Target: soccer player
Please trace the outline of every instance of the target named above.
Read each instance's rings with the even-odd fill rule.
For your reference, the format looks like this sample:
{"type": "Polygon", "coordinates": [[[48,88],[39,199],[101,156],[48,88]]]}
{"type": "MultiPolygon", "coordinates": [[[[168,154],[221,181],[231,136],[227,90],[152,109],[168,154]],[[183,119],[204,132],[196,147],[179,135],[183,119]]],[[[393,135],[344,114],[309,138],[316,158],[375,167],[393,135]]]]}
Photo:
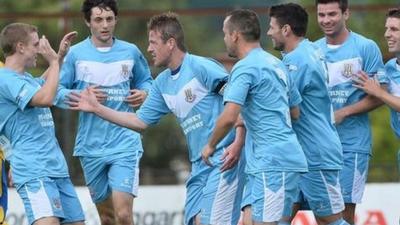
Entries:
{"type": "Polygon", "coordinates": [[[395,54],[395,58],[392,59],[386,63],[385,68],[385,73],[387,76],[389,84],[388,87],[389,92],[381,88],[379,82],[375,79],[371,79],[365,74],[360,74],[358,78],[354,80],[359,84],[354,85],[367,93],[374,96],[378,98],[391,107],[391,125],[397,137],[400,137],[400,123],[399,119],[400,105],[400,8],[394,8],[388,10],[385,26],[386,30],[384,35],[386,39],[388,44],[388,48],[389,52],[395,54]]]}
{"type": "Polygon", "coordinates": [[[232,69],[229,81],[224,93],[224,99],[225,107],[218,120],[212,135],[202,152],[202,156],[205,162],[210,163],[210,157],[214,156],[216,147],[234,124],[237,117],[241,112],[253,146],[245,149],[252,157],[246,161],[248,175],[249,179],[246,186],[250,191],[252,199],[249,201],[253,224],[276,224],[283,219],[290,218],[293,204],[298,194],[298,180],[300,172],[307,172],[307,165],[305,156],[291,126],[288,97],[289,86],[286,68],[280,60],[263,50],[260,45],[260,26],[257,14],[250,10],[237,10],[228,14],[223,24],[224,40],[229,55],[239,59],[232,69]]]}
{"type": "Polygon", "coordinates": [[[137,131],[142,131],[150,125],[158,122],[164,114],[173,113],[176,117],[186,137],[189,149],[189,155],[192,166],[191,174],[186,184],[187,188],[187,195],[185,207],[184,224],[188,225],[197,224],[211,225],[224,224],[236,224],[240,214],[240,202],[242,190],[241,171],[243,166],[241,162],[237,163],[243,143],[244,131],[240,124],[236,130],[237,139],[233,131],[218,145],[216,153],[212,159],[213,167],[206,165],[201,159],[201,149],[205,144],[215,125],[215,121],[223,108],[221,95],[227,79],[228,75],[223,66],[211,59],[189,54],[184,46],[184,34],[180,23],[176,15],[172,13],[166,13],[152,17],[148,23],[149,41],[148,51],[152,56],[156,67],[168,67],[158,75],[146,100],[136,114],[115,111],[98,103],[91,88],[84,92],[79,102],[70,102],[72,109],[76,109],[93,112],[105,119],[137,131]]]}
{"type": "Polygon", "coordinates": [[[59,64],[70,44],[71,39],[75,36],[77,32],[72,32],[66,35],[61,42],[59,54],[54,51],[45,37],[39,38],[37,28],[31,25],[20,23],[8,24],[1,32],[0,37],[1,47],[5,56],[5,67],[0,69],[0,135],[4,135],[11,142],[12,152],[7,154],[12,171],[13,182],[24,204],[29,224],[41,225],[48,224],[54,225],[59,224],[83,224],[84,218],[81,206],[69,177],[67,165],[62,152],[55,137],[54,124],[49,107],[53,105],[57,90],[59,78],[59,64]],[[49,64],[48,68],[41,78],[35,78],[25,70],[35,66],[38,53],[42,55],[49,64]]]}
{"type": "Polygon", "coordinates": [[[329,76],[328,87],[333,106],[336,126],[342,146],[344,162],[343,168],[340,174],[340,183],[345,204],[345,209],[343,213],[344,218],[349,224],[354,224],[354,216],[356,205],[361,202],[362,197],[365,186],[368,170],[368,165],[371,152],[371,131],[368,116],[368,112],[380,106],[382,102],[376,98],[352,86],[352,77],[360,71],[364,71],[370,76],[378,76],[381,82],[386,82],[384,78],[382,57],[379,49],[375,42],[347,29],[346,22],[349,17],[348,0],[316,0],[318,24],[326,36],[315,42],[323,51],[325,55],[327,63],[329,76]]]}
{"type": "MultiPolygon", "coordinates": [[[[334,125],[332,106],[328,91],[327,83],[328,79],[325,62],[321,51],[316,45],[305,38],[308,20],[308,13],[299,5],[291,3],[280,5],[272,6],[269,13],[270,19],[270,26],[267,34],[271,37],[274,49],[283,52],[283,62],[288,69],[290,77],[294,82],[302,97],[300,105],[300,116],[298,120],[294,120],[292,124],[307,159],[309,172],[301,174],[299,184],[301,195],[306,201],[313,212],[319,224],[329,224],[334,225],[347,224],[342,218],[341,212],[345,209],[339,181],[339,172],[342,167],[342,150],[340,141],[334,125]]],[[[294,209],[300,209],[301,197],[296,204],[294,209]]]]}
{"type": "MultiPolygon", "coordinates": [[[[98,96],[102,96],[105,105],[119,111],[126,112],[131,112],[143,102],[151,86],[152,80],[149,68],[146,60],[136,45],[117,39],[114,35],[114,31],[117,21],[118,9],[116,0],[85,0],[82,6],[85,22],[89,29],[91,34],[88,38],[73,46],[68,54],[62,67],[60,84],[67,89],[60,90],[64,97],[58,103],[62,104],[64,99],[69,96],[70,90],[81,90],[94,84],[99,86],[98,96]]],[[[100,216],[101,224],[106,225],[112,224],[127,225],[133,225],[133,200],[138,194],[139,162],[143,152],[140,134],[106,121],[93,114],[81,112],[79,116],[79,124],[74,151],[74,155],[79,157],[83,170],[86,183],[100,216]]]]}

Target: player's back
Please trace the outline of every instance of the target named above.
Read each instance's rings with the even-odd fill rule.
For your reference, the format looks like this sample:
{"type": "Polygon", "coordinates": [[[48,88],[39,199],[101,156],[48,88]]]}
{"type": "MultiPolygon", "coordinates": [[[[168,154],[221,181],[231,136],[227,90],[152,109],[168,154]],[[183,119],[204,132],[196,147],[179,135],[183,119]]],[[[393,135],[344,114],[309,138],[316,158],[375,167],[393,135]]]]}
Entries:
{"type": "Polygon", "coordinates": [[[290,171],[306,171],[306,165],[305,158],[291,125],[289,110],[288,95],[289,90],[287,72],[282,62],[278,59],[260,48],[256,48],[249,52],[247,56],[241,60],[233,67],[226,92],[230,94],[224,96],[224,101],[238,103],[242,105],[242,115],[244,119],[254,147],[252,148],[255,156],[256,171],[249,171],[252,172],[271,170],[290,171]],[[238,99],[236,93],[242,89],[247,89],[247,95],[245,99],[238,99]]]}
{"type": "Polygon", "coordinates": [[[298,89],[302,97],[302,101],[300,104],[300,115],[299,119],[293,121],[293,127],[306,155],[309,169],[340,169],[342,164],[342,150],[339,138],[334,125],[334,118],[332,106],[327,87],[328,77],[324,57],[321,51],[317,46],[304,38],[292,52],[284,55],[283,62],[287,67],[291,78],[298,89]]]}

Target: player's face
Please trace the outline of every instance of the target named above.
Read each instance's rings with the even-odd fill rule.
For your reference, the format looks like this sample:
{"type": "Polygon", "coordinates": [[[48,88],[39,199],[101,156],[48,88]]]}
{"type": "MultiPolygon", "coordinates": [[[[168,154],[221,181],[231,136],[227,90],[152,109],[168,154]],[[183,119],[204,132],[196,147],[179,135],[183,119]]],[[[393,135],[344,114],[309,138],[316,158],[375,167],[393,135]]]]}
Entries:
{"type": "Polygon", "coordinates": [[[36,67],[37,55],[39,51],[39,39],[38,34],[37,32],[33,32],[29,35],[30,37],[29,42],[22,44],[22,48],[23,56],[25,59],[25,67],[28,68],[36,67]]]}
{"type": "Polygon", "coordinates": [[[230,32],[230,31],[228,28],[227,20],[228,22],[229,17],[227,17],[224,22],[223,25],[224,41],[228,55],[232,57],[237,57],[236,48],[236,46],[234,42],[234,32],[230,32]]]}
{"type": "Polygon", "coordinates": [[[171,60],[171,51],[172,53],[171,43],[168,42],[170,41],[163,41],[161,37],[161,33],[157,31],[151,30],[149,32],[149,43],[147,51],[151,54],[153,61],[154,65],[157,67],[168,67],[169,64],[171,60]]]}
{"type": "Polygon", "coordinates": [[[346,20],[348,19],[349,15],[349,11],[342,12],[340,8],[339,3],[335,2],[331,3],[323,4],[318,4],[317,7],[317,17],[318,23],[323,32],[324,32],[325,36],[331,37],[333,38],[337,36],[346,29],[346,20]]]}
{"type": "Polygon", "coordinates": [[[274,50],[283,51],[285,46],[284,39],[282,32],[282,29],[278,23],[275,17],[271,17],[269,30],[267,31],[267,35],[271,37],[272,42],[274,50]]]}
{"type": "Polygon", "coordinates": [[[386,21],[385,28],[386,30],[384,35],[387,41],[388,47],[389,52],[399,54],[400,52],[400,20],[399,18],[389,17],[386,21]]]}
{"type": "Polygon", "coordinates": [[[113,42],[112,38],[115,27],[117,21],[114,12],[108,8],[104,9],[97,7],[91,8],[91,15],[89,23],[86,20],[86,24],[90,29],[92,37],[91,36],[92,40],[96,47],[107,47],[111,46],[113,42]]]}

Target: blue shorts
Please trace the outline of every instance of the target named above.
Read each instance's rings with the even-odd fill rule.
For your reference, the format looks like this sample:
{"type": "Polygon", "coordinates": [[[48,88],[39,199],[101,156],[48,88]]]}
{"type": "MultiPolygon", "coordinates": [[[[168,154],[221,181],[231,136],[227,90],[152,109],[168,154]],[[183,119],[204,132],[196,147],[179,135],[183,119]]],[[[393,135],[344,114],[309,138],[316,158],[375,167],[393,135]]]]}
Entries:
{"type": "Polygon", "coordinates": [[[297,199],[299,193],[298,184],[300,173],[296,172],[285,172],[271,171],[269,172],[262,172],[249,175],[252,184],[250,198],[252,214],[252,220],[259,223],[266,222],[278,222],[284,217],[291,217],[293,205],[297,199]]]}
{"type": "Polygon", "coordinates": [[[29,224],[33,224],[37,220],[46,217],[57,217],[60,219],[60,223],[73,223],[85,220],[83,211],[73,185],[68,177],[66,178],[53,178],[45,177],[42,178],[31,180],[21,186],[17,191],[22,199],[29,224]]]}
{"type": "Polygon", "coordinates": [[[194,223],[195,216],[200,213],[200,220],[201,224],[237,224],[240,217],[240,204],[243,192],[244,178],[244,162],[243,157],[235,167],[222,173],[220,171],[221,162],[219,159],[222,154],[214,154],[211,160],[213,167],[206,165],[201,159],[193,163],[190,177],[186,184],[187,190],[185,208],[185,225],[193,225],[194,223]]]}
{"type": "Polygon", "coordinates": [[[135,198],[138,194],[139,176],[139,163],[142,153],[132,154],[121,153],[103,157],[93,157],[83,156],[79,157],[84,173],[86,184],[88,187],[93,203],[99,203],[107,199],[110,195],[112,191],[118,191],[132,194],[135,198]]]}
{"type": "Polygon", "coordinates": [[[250,175],[246,175],[245,183],[242,197],[241,206],[241,210],[244,211],[244,208],[248,206],[251,206],[252,201],[251,194],[251,188],[253,185],[254,178],[252,180],[250,175]]]}
{"type": "Polygon", "coordinates": [[[339,213],[344,210],[344,203],[342,195],[341,190],[339,179],[339,170],[312,170],[306,173],[300,175],[299,186],[301,192],[297,203],[299,203],[303,206],[306,201],[308,207],[303,209],[311,209],[316,216],[320,217],[324,217],[332,215],[339,213]]]}
{"type": "Polygon", "coordinates": [[[340,174],[340,186],[341,184],[343,198],[345,203],[352,203],[356,204],[361,203],[362,198],[364,191],[368,172],[369,158],[370,158],[369,154],[358,153],[352,152],[344,152],[343,156],[344,162],[343,168],[340,174]]]}

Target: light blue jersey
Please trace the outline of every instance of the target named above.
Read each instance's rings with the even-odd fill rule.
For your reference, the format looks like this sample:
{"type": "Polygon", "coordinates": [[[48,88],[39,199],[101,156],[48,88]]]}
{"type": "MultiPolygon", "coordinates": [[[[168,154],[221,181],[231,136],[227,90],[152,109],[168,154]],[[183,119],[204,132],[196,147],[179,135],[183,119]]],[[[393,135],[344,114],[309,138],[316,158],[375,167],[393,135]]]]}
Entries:
{"type": "Polygon", "coordinates": [[[16,185],[17,189],[30,180],[42,177],[51,177],[56,178],[69,177],[67,165],[62,152],[55,137],[54,123],[51,112],[49,108],[30,107],[28,104],[44,82],[41,78],[34,79],[29,73],[19,74],[9,69],[3,68],[0,71],[0,133],[10,140],[12,152],[7,152],[7,158],[10,162],[14,184],[16,185]]]}
{"type": "MultiPolygon", "coordinates": [[[[179,72],[175,75],[171,75],[171,70],[167,69],[158,75],[146,100],[137,113],[138,118],[148,125],[157,123],[163,115],[170,113],[174,114],[179,122],[187,141],[189,149],[189,157],[191,162],[195,162],[201,158],[201,150],[206,144],[215,126],[216,121],[223,109],[222,96],[218,93],[220,87],[228,80],[228,74],[223,66],[212,60],[186,53],[179,72]]],[[[219,151],[233,142],[235,133],[231,132],[228,136],[219,143],[216,149],[219,151]]]]}
{"type": "Polygon", "coordinates": [[[325,62],[321,50],[307,39],[303,39],[294,50],[289,53],[284,55],[283,62],[288,68],[290,78],[293,80],[302,97],[302,101],[300,104],[300,118],[292,123],[299,141],[306,156],[308,165],[310,170],[336,170],[341,169],[342,163],[342,150],[340,141],[334,125],[334,120],[333,111],[327,85],[328,80],[325,62]]]}
{"type": "MultiPolygon", "coordinates": [[[[106,102],[102,103],[106,106],[119,111],[130,112],[135,111],[124,100],[129,94],[129,89],[134,89],[149,90],[152,82],[148,65],[144,57],[138,48],[134,45],[114,38],[114,42],[109,50],[101,51],[94,46],[89,37],[87,39],[73,46],[67,55],[61,71],[61,78],[60,85],[68,89],[76,89],[80,90],[84,89],[90,85],[99,85],[108,96],[106,102]]],[[[76,156],[105,156],[123,152],[130,153],[139,151],[143,151],[141,145],[140,135],[130,129],[124,128],[104,120],[91,113],[80,112],[79,117],[79,125],[74,154],[76,156]]],[[[64,98],[59,98],[57,104],[59,105],[63,104],[64,98]]],[[[68,94],[69,90],[61,90],[64,96],[68,94]]]]}
{"type": "MultiPolygon", "coordinates": [[[[325,37],[315,42],[323,51],[325,55],[327,63],[329,76],[329,93],[332,101],[333,107],[335,111],[342,108],[356,103],[366,96],[363,91],[353,86],[352,78],[358,71],[362,70],[371,76],[377,75],[381,83],[387,82],[383,70],[383,64],[381,52],[375,42],[360,35],[350,31],[348,38],[342,45],[333,47],[327,45],[325,37]]],[[[371,131],[369,122],[368,113],[363,113],[345,118],[341,123],[336,126],[342,145],[344,152],[356,152],[370,154],[371,148],[371,131]]]]}
{"type": "Polygon", "coordinates": [[[224,102],[230,102],[238,104],[242,106],[241,112],[251,139],[253,147],[246,147],[246,151],[251,150],[252,159],[247,159],[247,173],[253,173],[271,171],[295,171],[302,172],[307,171],[307,163],[303,152],[294,132],[292,129],[289,109],[288,96],[289,89],[287,73],[285,67],[281,61],[260,48],[257,48],[250,51],[247,56],[235,64],[232,70],[229,82],[224,94],[224,102]]]}
{"type": "MultiPolygon", "coordinates": [[[[385,72],[387,76],[389,83],[388,89],[391,94],[397,97],[400,97],[400,65],[396,63],[397,58],[394,58],[387,62],[385,66],[385,72]]],[[[400,138],[400,113],[393,109],[391,109],[391,125],[397,137],[400,138]]]]}

